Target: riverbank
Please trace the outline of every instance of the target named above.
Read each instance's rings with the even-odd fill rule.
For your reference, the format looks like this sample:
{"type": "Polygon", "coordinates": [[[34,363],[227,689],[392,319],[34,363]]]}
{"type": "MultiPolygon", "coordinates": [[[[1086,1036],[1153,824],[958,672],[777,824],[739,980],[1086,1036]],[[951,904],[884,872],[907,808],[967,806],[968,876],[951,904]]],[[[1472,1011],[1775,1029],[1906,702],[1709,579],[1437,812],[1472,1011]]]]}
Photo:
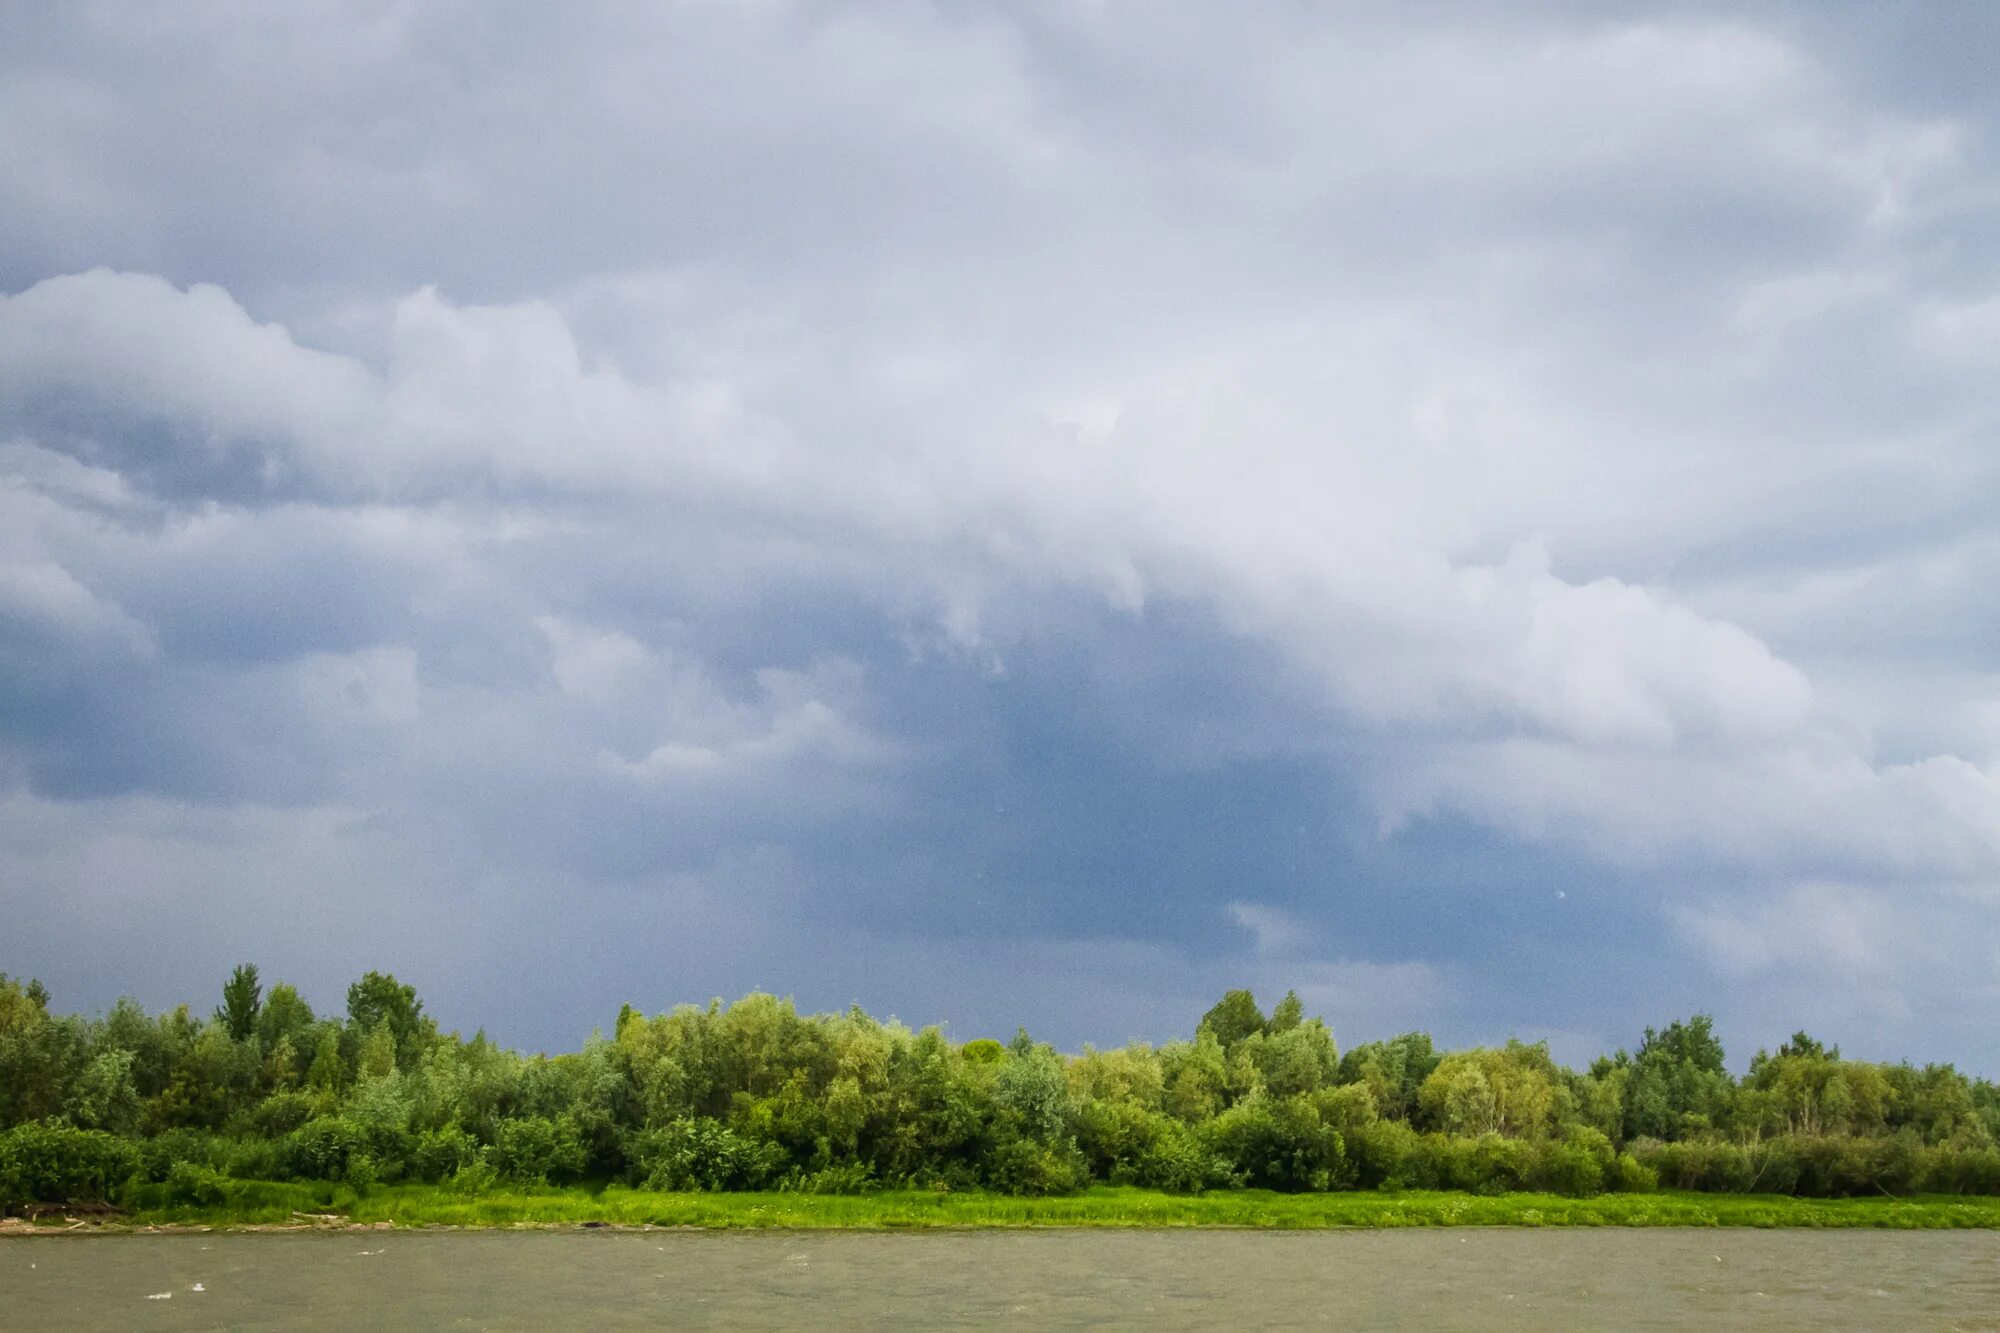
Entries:
{"type": "Polygon", "coordinates": [[[1294,1230],[1447,1226],[1717,1227],[1927,1229],[2000,1228],[2000,1198],[1935,1196],[1908,1198],[1828,1199],[1670,1192],[1609,1194],[1584,1199],[1528,1192],[1487,1196],[1445,1192],[1373,1192],[1286,1194],[1247,1190],[1177,1195],[1101,1186],[1070,1197],[1034,1198],[988,1194],[890,1191],[844,1196],[785,1193],[663,1193],[618,1187],[496,1191],[473,1198],[428,1186],[378,1186],[359,1194],[345,1186],[239,1182],[224,1202],[139,1208],[116,1218],[55,1214],[11,1232],[355,1227],[581,1227],[738,1229],[751,1228],[894,1230],[968,1228],[1235,1228],[1294,1230]]]}

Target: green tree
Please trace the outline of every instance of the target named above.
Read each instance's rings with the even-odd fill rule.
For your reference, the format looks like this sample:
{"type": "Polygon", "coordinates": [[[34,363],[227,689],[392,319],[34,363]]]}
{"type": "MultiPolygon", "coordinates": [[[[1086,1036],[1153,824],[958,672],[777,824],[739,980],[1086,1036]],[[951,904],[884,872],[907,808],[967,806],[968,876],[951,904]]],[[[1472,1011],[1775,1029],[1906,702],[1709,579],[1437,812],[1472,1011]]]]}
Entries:
{"type": "Polygon", "coordinates": [[[1743,1093],[1746,1128],[1807,1136],[1879,1133],[1897,1108],[1896,1085],[1880,1066],[1865,1062],[1841,1060],[1837,1046],[1829,1048],[1799,1032],[1773,1055],[1760,1051],[1752,1062],[1743,1093]]]}
{"type": "Polygon", "coordinates": [[[232,1040],[246,1041],[256,1033],[261,1004],[261,990],[256,965],[247,963],[236,967],[223,989],[223,1003],[215,1012],[215,1017],[223,1023],[232,1040]]]}
{"type": "Polygon", "coordinates": [[[134,1132],[139,1125],[142,1105],[134,1084],[132,1072],[135,1057],[132,1051],[112,1048],[100,1051],[90,1061],[71,1089],[67,1107],[69,1118],[83,1128],[104,1130],[122,1134],[134,1132]]]}
{"type": "Polygon", "coordinates": [[[257,1032],[260,1044],[267,1052],[287,1039],[295,1049],[302,1050],[313,1042],[308,1033],[315,1023],[314,1011],[294,987],[281,981],[275,984],[264,998],[257,1020],[257,1032]]]}
{"type": "Polygon", "coordinates": [[[1322,1020],[1314,1019],[1296,1022],[1244,1044],[1257,1068],[1262,1085],[1273,1095],[1280,1097],[1313,1092],[1337,1082],[1339,1064],[1338,1053],[1331,1033],[1322,1020]]]}
{"type": "Polygon", "coordinates": [[[1303,1005],[1295,990],[1288,990],[1285,996],[1274,1008],[1264,1030],[1267,1035],[1277,1035],[1299,1027],[1304,1020],[1303,1005]]]}
{"type": "Polygon", "coordinates": [[[1374,1097],[1380,1114],[1385,1118],[1409,1120],[1417,1108],[1419,1088],[1437,1067],[1441,1058],[1428,1034],[1412,1031],[1384,1041],[1365,1043],[1348,1050],[1341,1059],[1337,1077],[1342,1084],[1364,1084],[1374,1097]]]}
{"type": "Polygon", "coordinates": [[[1626,1137],[1648,1136],[1663,1139],[1690,1137],[1721,1126],[1730,1113],[1735,1085],[1724,1066],[1724,1049],[1714,1034],[1710,1015],[1698,1014],[1686,1020],[1675,1020],[1659,1030],[1647,1028],[1636,1056],[1632,1058],[1624,1098],[1626,1137]]]}
{"type": "Polygon", "coordinates": [[[371,971],[350,986],[347,995],[348,1014],[353,1031],[361,1037],[376,1027],[385,1027],[393,1039],[399,1064],[406,1067],[414,1062],[417,1051],[417,1038],[425,1028],[421,1002],[412,986],[399,983],[394,976],[371,971]]]}
{"type": "Polygon", "coordinates": [[[1257,1005],[1252,992],[1246,989],[1236,989],[1229,992],[1201,1018],[1198,1031],[1209,1031],[1225,1049],[1254,1034],[1264,1031],[1267,1020],[1257,1005]]]}
{"type": "Polygon", "coordinates": [[[314,1054],[307,1071],[306,1079],[308,1086],[325,1094],[338,1093],[345,1080],[345,1066],[341,1056],[339,1034],[332,1024],[322,1026],[314,1048],[314,1054]]]}
{"type": "Polygon", "coordinates": [[[81,1072],[86,1058],[81,1025],[74,1020],[57,1019],[49,1014],[47,993],[36,980],[23,985],[0,972],[0,1128],[58,1114],[67,1099],[72,1082],[81,1072]]]}
{"type": "Polygon", "coordinates": [[[1495,1133],[1511,1137],[1535,1137],[1548,1133],[1574,1111],[1574,1102],[1544,1044],[1510,1040],[1504,1048],[1455,1052],[1445,1057],[1419,1090],[1418,1101],[1429,1122],[1448,1133],[1474,1136],[1495,1133]]]}

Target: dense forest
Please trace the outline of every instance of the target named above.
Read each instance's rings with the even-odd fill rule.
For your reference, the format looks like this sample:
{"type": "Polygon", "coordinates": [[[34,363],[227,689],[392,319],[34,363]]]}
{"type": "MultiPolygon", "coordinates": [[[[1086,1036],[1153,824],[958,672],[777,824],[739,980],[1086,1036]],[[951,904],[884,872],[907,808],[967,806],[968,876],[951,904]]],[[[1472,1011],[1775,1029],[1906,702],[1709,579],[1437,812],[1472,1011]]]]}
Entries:
{"type": "Polygon", "coordinates": [[[237,968],[208,1017],[183,1007],[154,1016],[127,999],[101,1017],[57,1016],[42,986],[0,976],[0,1207],[59,1202],[213,1203],[238,1180],[430,1182],[474,1195],[506,1185],[621,1182],[657,1190],[790,1190],[843,1193],[887,1187],[1056,1194],[1104,1181],[1182,1192],[1251,1187],[1290,1191],[1421,1188],[1585,1194],[1658,1188],[1806,1194],[2000,1193],[2000,1089],[1944,1066],[1858,1062],[1800,1033],[1732,1076],[1706,1016],[1674,1022],[1581,1072],[1557,1064],[1542,1043],[1442,1052],[1421,1032],[1338,1051],[1331,1029],[1288,994],[1267,1016],[1247,991],[1232,991],[1199,1020],[1193,1039],[1064,1054],[1027,1036],[953,1043],[938,1026],[915,1031],[860,1012],[806,1016],[769,994],[647,1017],[629,1007],[576,1053],[531,1057],[438,1030],[411,987],[372,972],[349,987],[344,1016],[321,1016],[288,984],[262,989],[255,967],[237,968]]]}

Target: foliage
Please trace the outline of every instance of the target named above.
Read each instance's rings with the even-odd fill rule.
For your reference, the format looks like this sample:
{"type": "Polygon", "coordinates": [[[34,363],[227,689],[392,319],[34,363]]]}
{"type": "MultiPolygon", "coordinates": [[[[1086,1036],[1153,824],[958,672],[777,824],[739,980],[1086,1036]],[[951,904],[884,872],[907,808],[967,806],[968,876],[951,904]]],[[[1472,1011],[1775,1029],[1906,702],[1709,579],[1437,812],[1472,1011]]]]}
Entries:
{"type": "Polygon", "coordinates": [[[504,1119],[497,1123],[488,1159],[504,1179],[527,1184],[562,1184],[581,1178],[587,1165],[584,1146],[573,1122],[538,1115],[504,1119]]]}
{"type": "Polygon", "coordinates": [[[716,1120],[703,1117],[684,1119],[641,1135],[630,1154],[639,1180],[646,1188],[661,1190],[755,1190],[770,1184],[783,1168],[783,1156],[773,1144],[742,1137],[716,1120]]]}
{"type": "Polygon", "coordinates": [[[1238,989],[1230,991],[1202,1017],[1197,1030],[1209,1032],[1225,1048],[1264,1030],[1267,1021],[1249,990],[1238,989]]]}
{"type": "Polygon", "coordinates": [[[138,1156],[131,1144],[102,1131],[77,1129],[56,1120],[23,1122],[0,1136],[0,1209],[31,1203],[67,1203],[109,1200],[136,1170],[138,1156]]]}
{"type": "Polygon", "coordinates": [[[1625,1131],[1628,1137],[1681,1137],[1720,1125],[1727,1115],[1733,1084],[1724,1067],[1724,1050],[1713,1034],[1711,1017],[1700,1013],[1685,1021],[1676,1020],[1661,1030],[1646,1029],[1638,1052],[1631,1062],[1625,1097],[1625,1131]]]}
{"type": "Polygon", "coordinates": [[[914,1030],[860,1012],[801,1015],[790,1001],[762,994],[648,1015],[626,1005],[613,1032],[570,1053],[525,1058],[485,1039],[439,1032],[412,986],[371,971],[347,990],[344,1016],[321,1018],[291,985],[263,983],[248,963],[234,970],[209,1018],[182,1007],[154,1015],[125,1000],[100,1017],[57,1015],[40,985],[0,976],[0,1204],[9,1207],[133,1194],[149,1207],[235,1208],[272,1181],[363,1195],[420,1182],[464,1202],[517,1190],[618,1181],[658,1193],[768,1190],[829,1199],[888,1189],[1055,1198],[1109,1183],[1185,1196],[1226,1191],[1450,1190],[1491,1197],[1528,1189],[1575,1199],[1647,1193],[1659,1186],[1711,1196],[1961,1196],[2000,1193],[2000,1089],[1946,1065],[1875,1065],[1800,1033],[1754,1059],[1738,1081],[1704,1014],[1646,1031],[1638,1047],[1573,1071],[1535,1042],[1441,1052],[1422,1032],[1337,1049],[1331,1028],[1289,993],[1266,1015],[1248,990],[1225,994],[1186,1039],[1064,1054],[1027,1036],[954,1042],[937,1026],[914,1030]]]}
{"type": "Polygon", "coordinates": [[[1342,1058],[1338,1070],[1339,1083],[1361,1085],[1368,1088],[1382,1116],[1408,1120],[1416,1111],[1419,1090],[1442,1060],[1427,1033],[1407,1033],[1386,1041],[1367,1043],[1349,1050],[1342,1058]]]}
{"type": "Polygon", "coordinates": [[[223,989],[223,1004],[214,1013],[233,1041],[245,1041],[255,1032],[261,1008],[261,989],[255,964],[244,964],[237,967],[223,989]]]}
{"type": "Polygon", "coordinates": [[[1350,1186],[1354,1171],[1346,1156],[1344,1140],[1338,1129],[1326,1123],[1313,1101],[1301,1095],[1283,1098],[1258,1097],[1231,1108],[1210,1123],[1204,1137],[1217,1157],[1232,1164],[1241,1182],[1250,1186],[1285,1191],[1323,1191],[1350,1186]]]}
{"type": "Polygon", "coordinates": [[[169,1204],[202,1206],[220,1204],[229,1197],[228,1183],[222,1174],[210,1167],[189,1161],[173,1162],[165,1180],[164,1200],[169,1204]]]}

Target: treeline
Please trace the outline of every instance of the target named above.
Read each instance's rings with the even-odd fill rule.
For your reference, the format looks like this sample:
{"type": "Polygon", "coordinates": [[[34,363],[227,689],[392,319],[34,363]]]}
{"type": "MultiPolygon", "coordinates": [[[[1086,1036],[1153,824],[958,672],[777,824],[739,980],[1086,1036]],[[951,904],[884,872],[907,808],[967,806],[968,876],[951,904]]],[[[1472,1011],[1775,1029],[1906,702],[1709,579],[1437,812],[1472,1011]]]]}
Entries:
{"type": "Polygon", "coordinates": [[[213,1013],[149,1013],[127,999],[101,1017],[54,1015],[42,986],[0,977],[0,1203],[222,1204],[240,1181],[430,1182],[475,1195],[499,1186],[618,1181],[650,1189],[851,1192],[885,1187],[1051,1194],[1108,1181],[1182,1192],[1249,1187],[1294,1191],[1396,1188],[1553,1191],[1572,1195],[1659,1188],[1808,1194],[2000,1193],[2000,1089],[1944,1066],[1856,1062],[1802,1034],[1752,1060],[1747,1078],[1733,1078],[1706,1016],[1675,1022],[1581,1072],[1557,1064],[1542,1043],[1442,1052],[1421,1032],[1338,1051],[1331,1030],[1289,994],[1266,1016],[1248,991],[1232,991],[1200,1020],[1193,1039],[1064,1054],[1027,1037],[952,1043],[937,1026],[914,1031],[860,1012],[806,1016],[769,994],[649,1017],[626,1006],[611,1037],[595,1036],[577,1053],[535,1058],[438,1030],[411,987],[372,972],[349,988],[344,1016],[319,1016],[290,985],[263,988],[249,966],[236,969],[213,1013]]]}

